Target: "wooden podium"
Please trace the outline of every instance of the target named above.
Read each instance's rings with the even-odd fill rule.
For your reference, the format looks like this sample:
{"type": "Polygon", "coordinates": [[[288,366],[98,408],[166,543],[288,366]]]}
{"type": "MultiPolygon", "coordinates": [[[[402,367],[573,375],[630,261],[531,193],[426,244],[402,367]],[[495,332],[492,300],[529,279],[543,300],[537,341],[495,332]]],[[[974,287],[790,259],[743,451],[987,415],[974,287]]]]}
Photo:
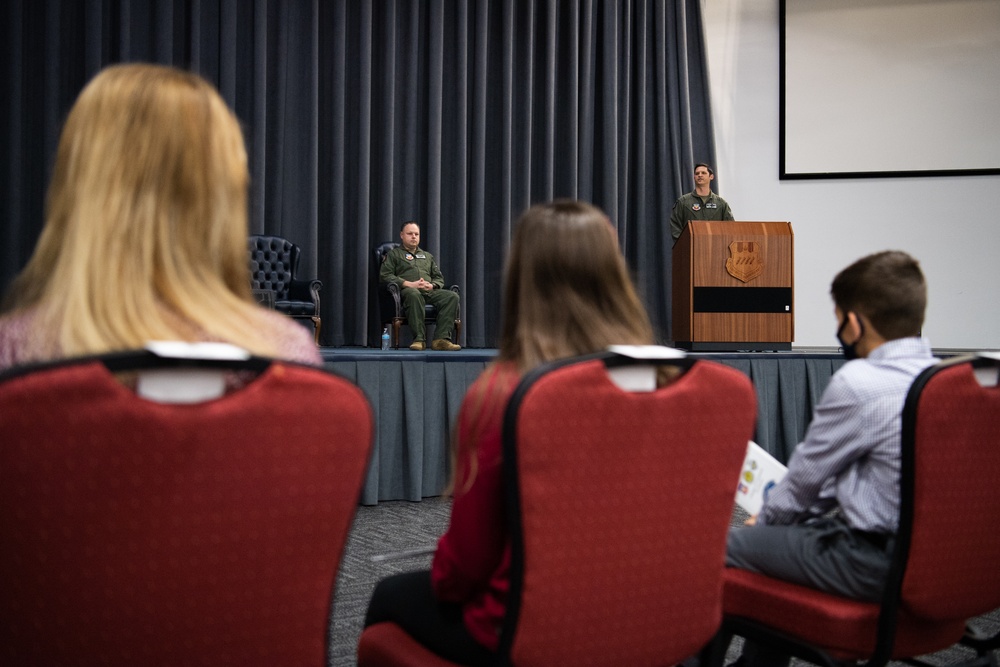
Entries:
{"type": "Polygon", "coordinates": [[[672,326],[674,346],[694,351],[765,351],[790,350],[794,335],[793,289],[793,233],[789,222],[701,221],[690,221],[674,246],[672,258],[672,326]]]}

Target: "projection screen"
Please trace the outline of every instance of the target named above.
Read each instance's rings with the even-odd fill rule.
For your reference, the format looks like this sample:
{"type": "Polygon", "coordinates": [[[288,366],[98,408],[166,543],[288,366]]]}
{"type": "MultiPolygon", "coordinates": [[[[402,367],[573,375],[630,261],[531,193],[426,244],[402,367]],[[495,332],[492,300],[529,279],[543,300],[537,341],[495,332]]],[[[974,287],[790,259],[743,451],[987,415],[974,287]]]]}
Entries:
{"type": "Polygon", "coordinates": [[[1000,0],[781,0],[781,47],[780,178],[854,178],[920,175],[967,175],[1000,173],[1000,0]]]}

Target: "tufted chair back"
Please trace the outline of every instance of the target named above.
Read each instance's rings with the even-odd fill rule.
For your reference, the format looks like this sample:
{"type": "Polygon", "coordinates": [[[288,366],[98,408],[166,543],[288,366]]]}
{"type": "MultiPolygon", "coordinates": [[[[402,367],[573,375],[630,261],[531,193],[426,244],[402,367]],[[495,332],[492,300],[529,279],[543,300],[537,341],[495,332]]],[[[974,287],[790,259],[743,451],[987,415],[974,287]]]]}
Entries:
{"type": "Polygon", "coordinates": [[[283,238],[272,236],[252,236],[249,240],[251,278],[254,289],[267,289],[274,292],[276,301],[287,301],[289,289],[293,276],[298,267],[300,256],[300,250],[298,246],[283,238]]]}
{"type": "Polygon", "coordinates": [[[317,279],[301,280],[296,277],[301,252],[299,246],[281,237],[264,235],[251,235],[248,239],[248,245],[251,285],[255,295],[261,303],[273,303],[275,309],[293,318],[309,324],[313,329],[315,339],[318,345],[321,325],[319,292],[323,284],[317,279]]]}

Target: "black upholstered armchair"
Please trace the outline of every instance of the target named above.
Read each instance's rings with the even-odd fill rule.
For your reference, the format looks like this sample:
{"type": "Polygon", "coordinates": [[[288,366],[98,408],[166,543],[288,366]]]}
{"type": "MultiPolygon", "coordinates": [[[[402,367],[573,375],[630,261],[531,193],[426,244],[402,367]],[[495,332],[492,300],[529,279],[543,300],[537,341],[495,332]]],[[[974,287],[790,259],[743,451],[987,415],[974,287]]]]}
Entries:
{"type": "Polygon", "coordinates": [[[251,235],[248,240],[251,286],[256,294],[272,291],[274,309],[295,319],[311,321],[315,340],[318,345],[321,325],[319,292],[323,284],[318,279],[302,280],[296,278],[300,256],[300,247],[281,237],[262,235],[251,235]]]}
{"type": "MultiPolygon", "coordinates": [[[[386,325],[390,326],[390,346],[398,350],[399,344],[399,335],[402,324],[406,324],[406,315],[402,302],[399,287],[392,283],[381,283],[379,279],[379,272],[385,256],[391,249],[400,245],[398,242],[385,242],[375,247],[373,253],[373,260],[374,290],[377,297],[377,302],[380,329],[386,325]]],[[[425,323],[436,323],[437,313],[437,308],[428,302],[425,306],[425,323]]],[[[461,305],[456,315],[454,340],[459,342],[461,333],[461,305]]],[[[460,294],[459,285],[451,285],[448,289],[460,294]]]]}

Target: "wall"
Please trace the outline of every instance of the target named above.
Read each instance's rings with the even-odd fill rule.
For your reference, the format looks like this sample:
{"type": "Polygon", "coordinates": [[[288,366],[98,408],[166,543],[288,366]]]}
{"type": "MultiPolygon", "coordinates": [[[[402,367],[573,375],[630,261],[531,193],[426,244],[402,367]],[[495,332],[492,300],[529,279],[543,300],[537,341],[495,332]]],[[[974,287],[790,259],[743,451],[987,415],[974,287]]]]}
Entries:
{"type": "MultiPolygon", "coordinates": [[[[995,288],[1000,270],[1000,176],[843,179],[808,181],[778,181],[779,97],[779,27],[778,0],[705,0],[704,13],[717,148],[718,192],[729,201],[738,220],[791,220],[795,234],[795,347],[829,347],[837,345],[828,284],[836,272],[859,257],[883,249],[901,249],[920,259],[929,284],[929,304],[924,332],[937,350],[1000,349],[1000,309],[995,288]]],[[[872,113],[891,113],[891,109],[872,108],[872,113]]]]}

